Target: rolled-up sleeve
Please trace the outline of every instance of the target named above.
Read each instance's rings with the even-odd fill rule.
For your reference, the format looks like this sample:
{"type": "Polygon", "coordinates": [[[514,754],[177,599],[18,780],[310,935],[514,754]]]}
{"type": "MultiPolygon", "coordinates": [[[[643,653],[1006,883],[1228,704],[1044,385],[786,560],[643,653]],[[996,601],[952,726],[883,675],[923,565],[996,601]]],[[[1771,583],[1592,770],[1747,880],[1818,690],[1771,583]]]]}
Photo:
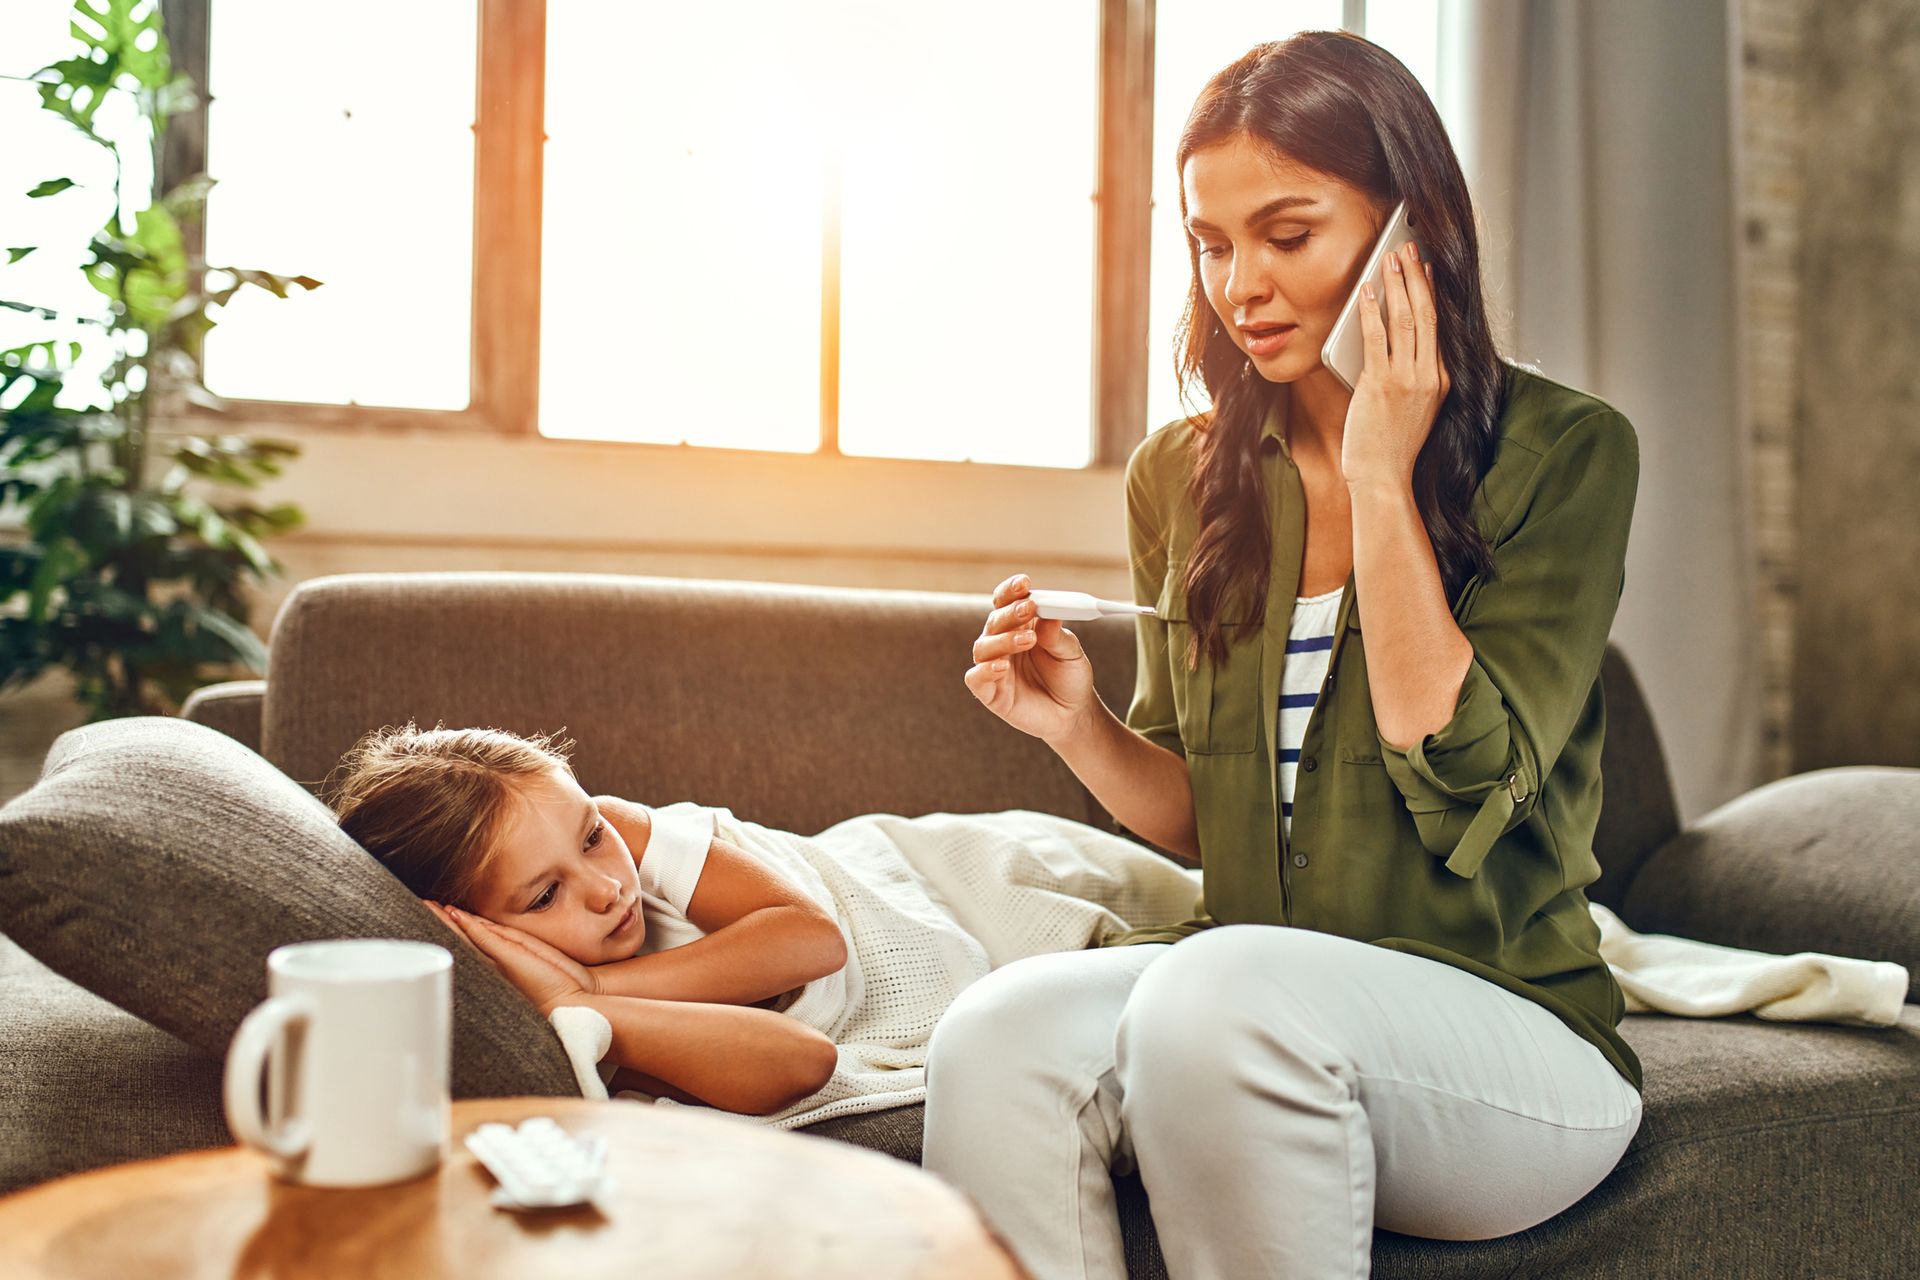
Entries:
{"type": "MultiPolygon", "coordinates": [[[[1125,478],[1126,523],[1133,597],[1138,604],[1157,605],[1168,574],[1167,540],[1155,499],[1156,465],[1164,465],[1164,442],[1150,435],[1130,455],[1125,478]]],[[[1135,622],[1135,687],[1125,719],[1126,726],[1155,743],[1185,757],[1178,725],[1167,648],[1168,623],[1160,617],[1137,616],[1135,622]]]]}
{"type": "Polygon", "coordinates": [[[1493,548],[1495,573],[1467,588],[1457,622],[1474,650],[1451,721],[1405,749],[1380,740],[1383,759],[1414,820],[1423,845],[1457,875],[1471,877],[1499,838],[1525,821],[1537,803],[1541,780],[1549,774],[1571,735],[1598,675],[1624,583],[1625,556],[1638,480],[1638,439],[1624,415],[1606,410],[1575,423],[1542,455],[1493,548]]]}

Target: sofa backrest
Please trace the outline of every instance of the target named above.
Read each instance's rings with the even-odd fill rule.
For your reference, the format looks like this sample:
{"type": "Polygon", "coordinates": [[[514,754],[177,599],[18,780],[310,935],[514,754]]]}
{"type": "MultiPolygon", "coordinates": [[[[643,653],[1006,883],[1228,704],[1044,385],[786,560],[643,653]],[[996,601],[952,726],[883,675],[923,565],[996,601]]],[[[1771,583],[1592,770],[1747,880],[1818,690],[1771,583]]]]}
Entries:
{"type": "MultiPolygon", "coordinates": [[[[316,787],[361,732],[407,721],[564,732],[578,743],[572,758],[582,787],[655,803],[685,800],[730,808],[743,819],[808,834],[860,813],[1035,809],[1107,826],[1103,811],[1048,746],[1007,726],[975,700],[961,680],[988,604],[987,597],[588,574],[440,573],[345,575],[307,580],[290,592],[273,627],[262,753],[304,786],[316,787]]],[[[1118,618],[1090,637],[1103,696],[1123,712],[1131,687],[1130,622],[1118,618]]]]}
{"type": "Polygon", "coordinates": [[[1607,715],[1602,753],[1602,808],[1594,839],[1594,851],[1603,871],[1600,879],[1586,888],[1588,898],[1619,912],[1632,879],[1646,859],[1680,831],[1680,821],[1670,774],[1649,704],[1621,649],[1610,641],[1604,655],[1601,675],[1607,715]]]}
{"type": "MultiPolygon", "coordinates": [[[[360,733],[404,721],[564,732],[576,741],[573,762],[583,788],[659,803],[687,800],[727,807],[752,822],[810,834],[856,814],[1041,810],[1112,829],[1111,819],[1048,746],[1007,726],[975,700],[961,679],[990,603],[988,596],[590,574],[434,573],[341,575],[305,580],[289,594],[275,623],[261,737],[263,755],[303,785],[315,790],[360,733]]],[[[1641,860],[1678,829],[1666,766],[1644,699],[1620,651],[1610,646],[1603,673],[1609,720],[1603,759],[1604,806],[1595,848],[1606,872],[1589,896],[1614,906],[1641,860]]],[[[1093,661],[1099,694],[1123,716],[1132,692],[1134,656],[1131,618],[1071,624],[1093,661]]]]}

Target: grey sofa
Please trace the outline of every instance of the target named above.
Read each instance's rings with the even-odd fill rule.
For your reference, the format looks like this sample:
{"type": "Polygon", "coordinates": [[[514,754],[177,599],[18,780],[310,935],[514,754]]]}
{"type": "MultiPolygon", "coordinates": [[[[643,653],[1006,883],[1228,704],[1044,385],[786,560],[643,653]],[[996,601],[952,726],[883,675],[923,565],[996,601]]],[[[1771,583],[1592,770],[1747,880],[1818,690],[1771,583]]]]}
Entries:
{"type": "MultiPolygon", "coordinates": [[[[1039,809],[1110,827],[1111,821],[1046,746],[1013,731],[975,703],[960,680],[986,597],[593,575],[346,575],[307,581],[292,591],[275,623],[267,679],[217,685],[195,693],[183,714],[246,743],[295,780],[315,787],[361,731],[397,720],[561,730],[578,741],[574,762],[588,791],[724,805],[757,822],[812,833],[854,813],[1039,809]]],[[[1377,1232],[1374,1266],[1379,1277],[1582,1276],[1906,1276],[1920,1273],[1920,1012],[1909,1002],[1898,1026],[1885,1029],[1629,1016],[1622,1028],[1646,1067],[1645,1122],[1618,1169],[1582,1203],[1536,1229],[1496,1240],[1446,1243],[1377,1232]]],[[[1805,949],[1898,961],[1920,976],[1920,770],[1824,769],[1757,789],[1682,831],[1651,714],[1620,652],[1609,650],[1603,673],[1609,714],[1599,855],[1606,873],[1588,892],[1636,928],[1785,953],[1805,949]]],[[[218,1103],[219,1063],[58,977],[0,937],[0,1191],[97,1164],[229,1141],[218,1103]]],[[[1133,682],[1130,620],[1077,624],[1108,706],[1123,712],[1133,682]]],[[[918,1160],[920,1113],[904,1109],[818,1125],[813,1131],[918,1160]]],[[[1165,1275],[1138,1180],[1119,1182],[1133,1276],[1165,1275]]]]}

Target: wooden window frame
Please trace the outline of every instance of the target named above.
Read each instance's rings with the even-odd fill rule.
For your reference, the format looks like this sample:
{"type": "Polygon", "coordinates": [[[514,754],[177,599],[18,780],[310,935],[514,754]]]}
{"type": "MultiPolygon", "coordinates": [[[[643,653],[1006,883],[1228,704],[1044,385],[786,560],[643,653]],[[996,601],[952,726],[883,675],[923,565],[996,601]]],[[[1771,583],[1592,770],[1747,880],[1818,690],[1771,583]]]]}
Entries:
{"type": "MultiPolygon", "coordinates": [[[[168,416],[183,428],[196,429],[240,422],[385,433],[418,430],[520,438],[537,435],[540,210],[540,153],[544,137],[545,0],[477,0],[479,15],[475,137],[473,259],[471,268],[470,397],[466,409],[442,410],[229,398],[224,412],[184,403],[171,406],[168,416]]],[[[210,0],[161,0],[173,62],[213,96],[208,78],[210,0]]],[[[208,125],[205,101],[193,111],[170,118],[162,147],[161,171],[167,184],[206,170],[208,125]]],[[[185,248],[190,261],[204,259],[203,227],[185,228],[185,248]]]]}
{"type": "MultiPolygon", "coordinates": [[[[540,273],[547,0],[474,0],[478,6],[470,404],[459,411],[230,398],[225,413],[179,403],[168,416],[187,430],[248,423],[379,433],[427,431],[538,440],[540,273]]],[[[1147,431],[1149,251],[1155,0],[1099,0],[1099,92],[1093,332],[1090,468],[1122,466],[1147,431]]],[[[838,449],[838,221],[830,209],[824,251],[821,434],[814,456],[846,457],[838,449]]],[[[161,0],[175,64],[208,90],[210,0],[161,0]]],[[[168,183],[205,170],[208,116],[204,104],[171,120],[162,145],[161,170],[168,183]]],[[[204,257],[204,239],[198,226],[188,229],[189,259],[204,257]]],[[[683,449],[690,446],[618,441],[628,448],[683,449]]]]}

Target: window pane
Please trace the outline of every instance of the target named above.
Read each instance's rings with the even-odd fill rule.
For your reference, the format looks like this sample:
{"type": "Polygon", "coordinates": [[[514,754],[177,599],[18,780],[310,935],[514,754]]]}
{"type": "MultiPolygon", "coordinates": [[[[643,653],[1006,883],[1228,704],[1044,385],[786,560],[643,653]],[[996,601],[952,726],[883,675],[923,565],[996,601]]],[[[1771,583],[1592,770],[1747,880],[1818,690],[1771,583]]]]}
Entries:
{"type": "Polygon", "coordinates": [[[541,415],[544,434],[811,452],[820,444],[823,240],[839,245],[839,444],[849,454],[1084,466],[1089,458],[1098,5],[1017,7],[1005,0],[957,12],[852,0],[798,6],[776,1],[636,14],[630,5],[569,0],[549,8],[541,415]],[[1051,327],[1063,335],[1044,360],[1008,359],[1012,296],[1038,265],[1051,327]],[[610,45],[633,70],[612,85],[598,71],[610,45]],[[607,281],[619,279],[619,318],[610,322],[607,281]],[[606,210],[621,211],[619,238],[607,235],[606,210]],[[1003,34],[1017,19],[1023,39],[1009,43],[1003,34]]]}
{"type": "MultiPolygon", "coordinates": [[[[42,105],[36,87],[21,81],[46,65],[81,54],[85,47],[69,33],[71,6],[58,3],[0,6],[0,77],[0,103],[0,165],[6,177],[0,183],[0,248],[35,246],[36,251],[10,266],[0,254],[0,298],[49,308],[61,314],[56,321],[0,307],[0,350],[44,340],[79,341],[84,345],[76,376],[67,379],[59,404],[73,408],[107,404],[106,391],[86,385],[110,369],[114,351],[98,327],[82,324],[75,316],[109,319],[106,299],[86,281],[79,269],[94,233],[104,227],[114,208],[114,165],[110,154],[42,105]],[[43,181],[66,177],[78,185],[50,197],[29,200],[24,193],[43,181]]],[[[126,166],[122,181],[128,219],[149,203],[152,182],[150,136],[129,93],[115,92],[97,109],[95,130],[121,145],[126,166]]]]}
{"type": "Polygon", "coordinates": [[[325,287],[282,300],[252,288],[237,294],[206,341],[208,385],[223,396],[459,410],[469,403],[472,275],[473,155],[477,7],[472,0],[340,0],[296,6],[215,0],[210,15],[208,171],[220,182],[209,198],[206,247],[208,263],[318,278],[325,287]]]}
{"type": "Polygon", "coordinates": [[[1367,37],[1399,58],[1421,83],[1428,96],[1438,102],[1437,86],[1439,7],[1433,0],[1368,0],[1365,20],[1367,37]]]}
{"type": "Polygon", "coordinates": [[[815,4],[634,5],[624,0],[555,0],[549,5],[542,285],[540,429],[546,435],[810,452],[818,448],[825,84],[819,65],[823,22],[815,4]]]}
{"type": "Polygon", "coordinates": [[[1178,4],[1160,4],[1156,15],[1154,152],[1151,233],[1148,430],[1156,429],[1186,413],[1208,407],[1204,387],[1194,387],[1183,405],[1175,375],[1175,345],[1192,273],[1184,233],[1179,222],[1179,189],[1174,157],[1179,135],[1197,96],[1211,76],[1261,42],[1282,39],[1299,30],[1329,30],[1341,27],[1342,0],[1296,0],[1282,7],[1265,0],[1183,0],[1178,4]],[[1285,17],[1276,22],[1276,9],[1285,17]]]}
{"type": "Polygon", "coordinates": [[[1090,461],[1095,206],[1098,135],[1098,4],[993,0],[957,7],[858,1],[838,80],[845,90],[840,438],[845,453],[1079,467],[1090,461]]]}

